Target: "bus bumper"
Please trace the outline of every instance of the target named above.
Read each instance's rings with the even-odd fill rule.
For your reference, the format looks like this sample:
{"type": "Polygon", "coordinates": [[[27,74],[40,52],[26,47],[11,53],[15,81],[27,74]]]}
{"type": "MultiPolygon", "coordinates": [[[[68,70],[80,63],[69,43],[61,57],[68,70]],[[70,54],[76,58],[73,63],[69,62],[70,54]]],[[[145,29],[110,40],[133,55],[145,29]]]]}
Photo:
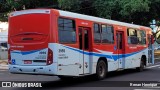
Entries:
{"type": "Polygon", "coordinates": [[[9,65],[9,72],[13,73],[28,74],[37,74],[52,75],[57,75],[57,63],[52,63],[54,64],[43,66],[28,66],[14,65],[9,65]]]}

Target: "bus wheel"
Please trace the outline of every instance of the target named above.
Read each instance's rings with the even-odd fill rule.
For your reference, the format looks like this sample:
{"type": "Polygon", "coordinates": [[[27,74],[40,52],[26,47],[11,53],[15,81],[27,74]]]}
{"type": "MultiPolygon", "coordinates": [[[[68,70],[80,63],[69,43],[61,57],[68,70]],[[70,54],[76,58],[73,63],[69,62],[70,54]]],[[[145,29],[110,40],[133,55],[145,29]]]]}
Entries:
{"type": "Polygon", "coordinates": [[[100,60],[97,65],[96,72],[96,78],[99,80],[101,80],[105,78],[107,73],[107,67],[106,63],[102,60],[100,60]]]}
{"type": "Polygon", "coordinates": [[[138,72],[142,72],[143,71],[145,66],[144,61],[144,59],[142,58],[140,63],[140,67],[138,67],[136,68],[138,72]]]}

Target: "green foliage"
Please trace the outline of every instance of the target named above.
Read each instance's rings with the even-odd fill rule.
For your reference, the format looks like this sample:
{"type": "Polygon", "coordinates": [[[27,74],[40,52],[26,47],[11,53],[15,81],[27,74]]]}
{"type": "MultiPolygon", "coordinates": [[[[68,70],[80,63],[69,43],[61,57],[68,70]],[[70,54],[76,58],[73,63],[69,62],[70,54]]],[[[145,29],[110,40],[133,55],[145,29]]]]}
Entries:
{"type": "Polygon", "coordinates": [[[0,21],[4,22],[8,20],[8,14],[10,13],[2,13],[4,14],[0,14],[0,21]]]}
{"type": "Polygon", "coordinates": [[[119,5],[121,9],[120,12],[121,15],[124,16],[130,16],[130,15],[135,13],[138,12],[149,12],[149,10],[150,6],[149,8],[150,1],[146,0],[119,0],[119,4],[121,5],[119,5]]]}
{"type": "Polygon", "coordinates": [[[151,2],[148,0],[95,0],[93,5],[96,9],[96,13],[98,13],[98,16],[101,17],[114,20],[122,21],[132,23],[140,24],[144,25],[148,25],[148,18],[144,17],[145,14],[149,12],[150,8],[149,6],[151,2]],[[139,20],[143,20],[145,22],[143,23],[139,23],[139,20]]]}
{"type": "Polygon", "coordinates": [[[7,20],[7,14],[15,10],[19,10],[37,8],[52,8],[52,7],[64,10],[90,15],[105,18],[115,20],[131,23],[133,22],[133,23],[142,25],[149,26],[149,22],[153,19],[155,19],[158,21],[160,21],[160,0],[0,0],[0,20],[3,21],[7,20]]]}
{"type": "Polygon", "coordinates": [[[149,4],[150,6],[150,1],[146,0],[94,0],[92,4],[91,5],[92,7],[90,8],[95,9],[94,13],[96,14],[92,16],[96,16],[109,19],[121,21],[127,22],[131,23],[132,22],[137,24],[148,25],[148,21],[151,20],[143,16],[148,14],[145,13],[148,13],[150,9],[149,4]],[[145,22],[141,23],[139,22],[139,20],[143,20],[145,22]]]}
{"type": "Polygon", "coordinates": [[[16,11],[26,9],[39,8],[43,8],[54,7],[55,4],[57,4],[57,0],[0,0],[0,21],[7,21],[7,17],[8,13],[9,13],[16,10],[16,11]]]}
{"type": "Polygon", "coordinates": [[[81,2],[80,0],[58,0],[59,5],[58,5],[61,9],[66,10],[70,10],[76,8],[81,8],[79,6],[81,2]]]}
{"type": "Polygon", "coordinates": [[[156,24],[156,26],[160,27],[160,21],[157,21],[156,24]]]}
{"type": "Polygon", "coordinates": [[[91,0],[58,0],[58,5],[60,9],[69,11],[83,14],[95,16],[96,15],[95,10],[96,9],[91,7],[93,7],[92,3],[93,5],[93,1],[91,0]]]}
{"type": "Polygon", "coordinates": [[[101,17],[111,19],[111,17],[113,13],[112,11],[116,8],[116,1],[118,0],[95,0],[93,4],[94,8],[95,6],[96,12],[97,12],[99,17],[101,17]]]}
{"type": "Polygon", "coordinates": [[[155,19],[159,21],[160,19],[160,0],[149,0],[151,1],[150,8],[150,14],[151,18],[155,19]]]}

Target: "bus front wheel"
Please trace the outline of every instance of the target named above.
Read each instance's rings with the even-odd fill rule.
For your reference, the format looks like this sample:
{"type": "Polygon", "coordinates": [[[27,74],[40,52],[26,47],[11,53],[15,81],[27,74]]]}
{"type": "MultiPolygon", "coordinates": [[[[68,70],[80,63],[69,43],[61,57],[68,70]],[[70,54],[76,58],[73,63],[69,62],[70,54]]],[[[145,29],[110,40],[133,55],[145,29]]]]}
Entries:
{"type": "Polygon", "coordinates": [[[107,67],[106,63],[102,60],[101,60],[97,63],[96,74],[96,78],[100,80],[101,80],[105,78],[107,73],[107,67]]]}

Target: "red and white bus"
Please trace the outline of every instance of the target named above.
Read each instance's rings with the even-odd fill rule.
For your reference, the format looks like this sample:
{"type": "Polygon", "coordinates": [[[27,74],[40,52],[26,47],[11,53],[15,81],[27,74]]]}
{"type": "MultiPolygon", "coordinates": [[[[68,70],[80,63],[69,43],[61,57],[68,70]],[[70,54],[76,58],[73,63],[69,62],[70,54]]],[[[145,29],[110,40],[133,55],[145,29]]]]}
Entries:
{"type": "Polygon", "coordinates": [[[96,17],[74,13],[60,10],[52,9],[33,9],[29,10],[16,11],[10,14],[9,19],[9,34],[8,39],[9,53],[8,57],[9,61],[9,70],[11,73],[36,74],[54,75],[64,78],[68,76],[74,77],[77,76],[82,76],[95,74],[99,79],[103,79],[106,75],[107,72],[120,70],[132,68],[136,68],[137,70],[142,71],[144,67],[150,64],[152,60],[151,56],[154,55],[149,50],[149,46],[151,46],[151,39],[152,31],[150,28],[142,26],[127,23],[111,20],[96,17]]]}

